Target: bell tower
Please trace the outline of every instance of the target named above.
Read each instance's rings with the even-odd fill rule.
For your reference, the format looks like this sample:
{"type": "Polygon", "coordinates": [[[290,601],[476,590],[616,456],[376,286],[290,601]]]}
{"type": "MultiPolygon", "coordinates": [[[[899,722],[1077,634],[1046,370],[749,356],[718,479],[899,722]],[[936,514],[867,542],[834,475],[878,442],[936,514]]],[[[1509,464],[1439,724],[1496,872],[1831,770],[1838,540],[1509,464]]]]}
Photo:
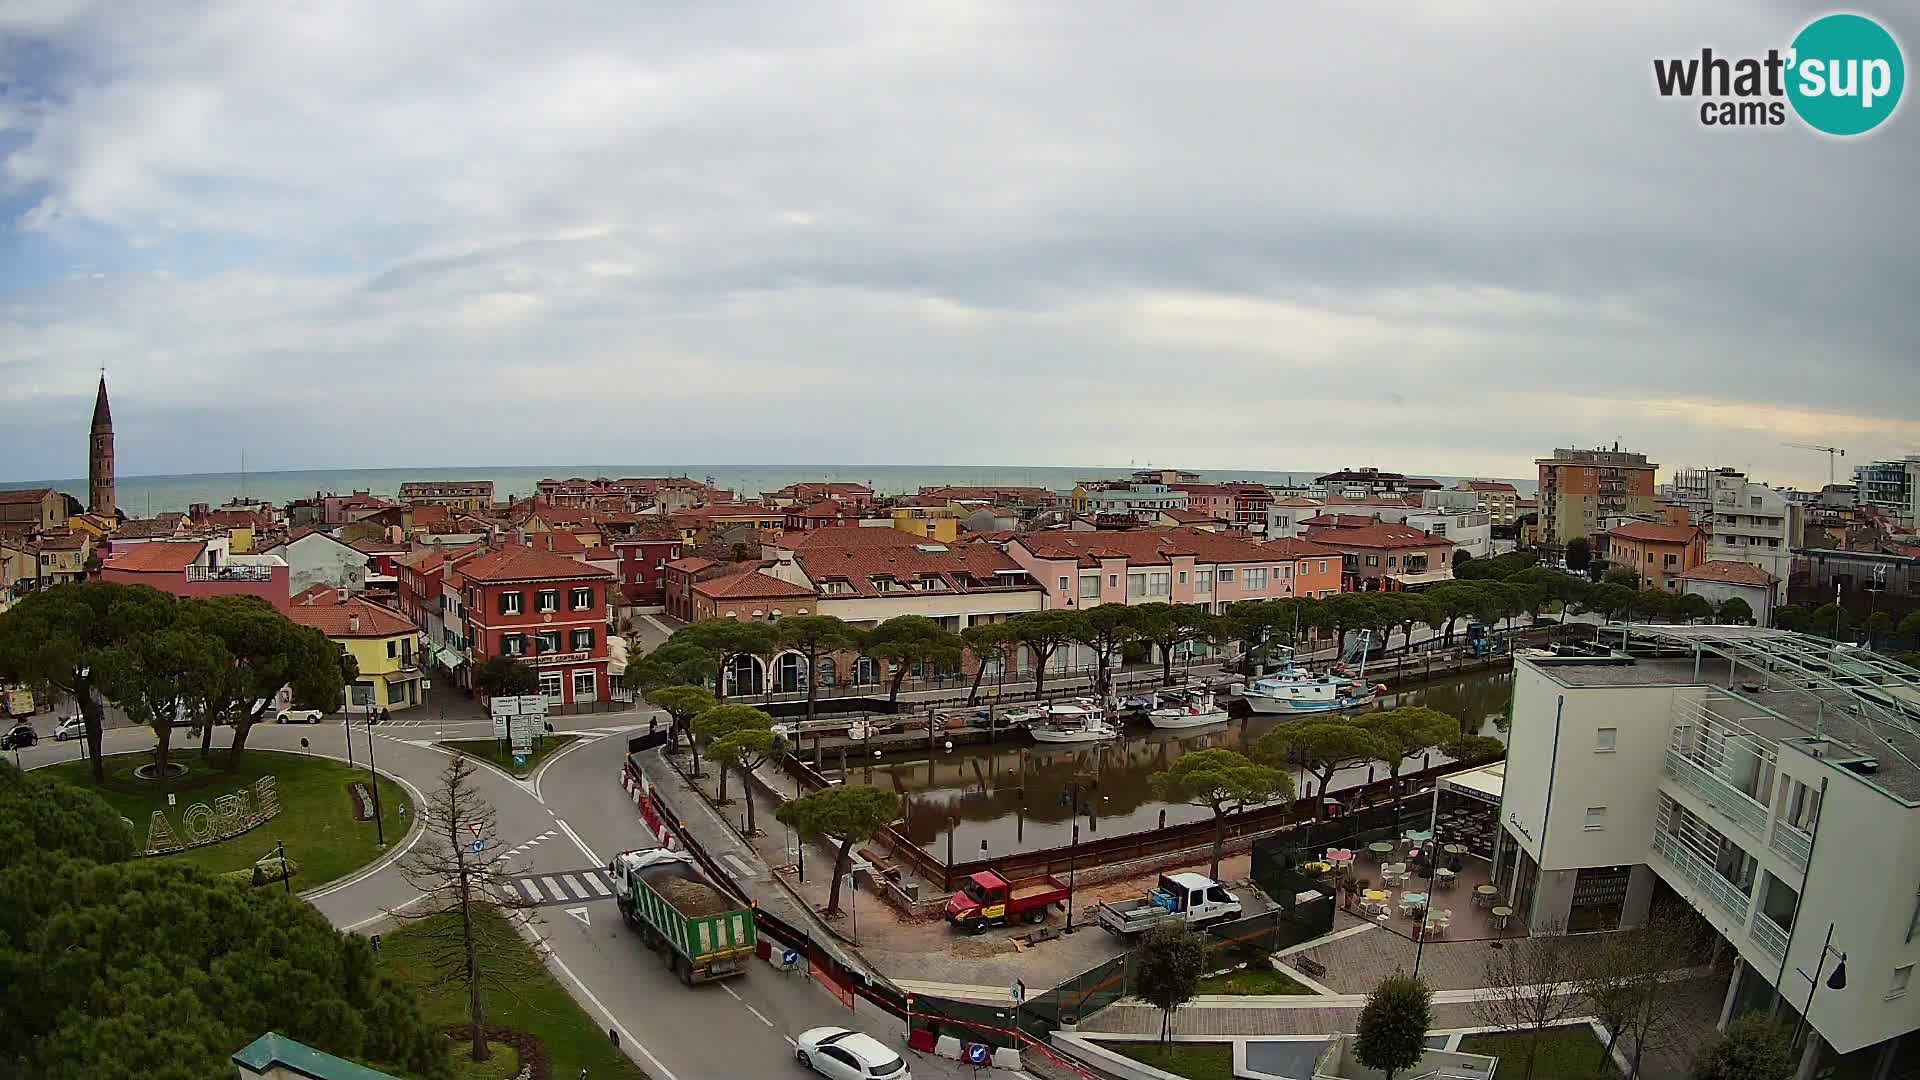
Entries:
{"type": "Polygon", "coordinates": [[[114,437],[106,385],[103,373],[100,379],[92,418],[89,445],[89,512],[111,520],[116,517],[115,502],[114,437]]]}

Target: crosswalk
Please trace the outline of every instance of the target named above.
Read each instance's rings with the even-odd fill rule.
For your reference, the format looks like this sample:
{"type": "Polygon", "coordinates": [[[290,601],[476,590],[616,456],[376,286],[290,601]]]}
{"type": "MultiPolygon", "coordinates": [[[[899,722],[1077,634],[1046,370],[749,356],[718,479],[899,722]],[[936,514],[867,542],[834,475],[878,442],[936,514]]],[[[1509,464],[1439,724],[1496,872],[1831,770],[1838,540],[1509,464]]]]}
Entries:
{"type": "Polygon", "coordinates": [[[612,883],[602,867],[548,874],[530,875],[509,879],[508,883],[529,905],[542,906],[560,904],[575,904],[592,901],[613,899],[612,883]]]}

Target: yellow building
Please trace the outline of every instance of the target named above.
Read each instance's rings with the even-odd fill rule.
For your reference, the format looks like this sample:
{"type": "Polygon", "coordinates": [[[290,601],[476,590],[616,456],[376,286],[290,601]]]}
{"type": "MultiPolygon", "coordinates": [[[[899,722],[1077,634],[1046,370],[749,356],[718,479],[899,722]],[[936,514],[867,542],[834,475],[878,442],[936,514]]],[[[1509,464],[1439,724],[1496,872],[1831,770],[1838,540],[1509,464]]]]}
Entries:
{"type": "Polygon", "coordinates": [[[295,596],[287,613],[295,623],[318,629],[357,660],[359,677],[348,689],[347,711],[366,712],[375,709],[401,710],[422,703],[421,683],[424,673],[425,652],[420,646],[420,629],[393,610],[356,595],[319,584],[295,596]]]}
{"type": "Polygon", "coordinates": [[[14,602],[37,589],[38,566],[36,554],[29,541],[9,539],[0,535],[0,613],[8,610],[14,602]]]}
{"type": "Polygon", "coordinates": [[[904,533],[942,543],[954,543],[957,539],[961,511],[951,506],[929,506],[894,507],[891,512],[893,528],[904,533]]]}
{"type": "Polygon", "coordinates": [[[102,540],[117,529],[118,522],[93,514],[84,514],[68,518],[68,528],[76,532],[86,532],[96,541],[102,540]]]}
{"type": "Polygon", "coordinates": [[[44,533],[35,540],[38,550],[38,575],[42,587],[80,581],[85,577],[87,562],[93,551],[93,538],[89,533],[66,530],[60,532],[44,533]]]}

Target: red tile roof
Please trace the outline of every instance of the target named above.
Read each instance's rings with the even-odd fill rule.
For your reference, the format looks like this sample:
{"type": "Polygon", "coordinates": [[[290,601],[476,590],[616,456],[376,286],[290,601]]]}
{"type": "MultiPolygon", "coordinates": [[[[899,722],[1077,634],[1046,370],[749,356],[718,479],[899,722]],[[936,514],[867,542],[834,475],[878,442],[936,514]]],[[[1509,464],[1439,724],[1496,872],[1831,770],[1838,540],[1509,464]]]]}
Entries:
{"type": "Polygon", "coordinates": [[[1691,526],[1675,526],[1662,523],[1636,521],[1630,522],[1610,530],[1610,537],[1621,537],[1642,542],[1651,542],[1685,544],[1692,542],[1699,534],[1699,529],[1691,526]]]}
{"type": "Polygon", "coordinates": [[[545,533],[535,534],[528,538],[528,545],[535,550],[570,556],[582,554],[588,551],[590,547],[579,540],[576,534],[568,531],[557,530],[545,533]]]}
{"type": "Polygon", "coordinates": [[[436,524],[445,523],[449,518],[450,510],[449,506],[434,504],[417,504],[410,508],[413,525],[417,527],[426,527],[436,524]]]}
{"type": "Polygon", "coordinates": [[[131,519],[120,523],[113,533],[116,538],[143,539],[174,536],[180,531],[182,523],[186,521],[186,515],[177,513],[164,513],[151,519],[131,519]]]}
{"type": "Polygon", "coordinates": [[[1699,580],[1762,587],[1769,587],[1777,583],[1779,579],[1758,566],[1744,562],[1728,560],[1717,560],[1704,563],[1678,575],[1684,580],[1699,580]]]}
{"type": "Polygon", "coordinates": [[[710,579],[694,585],[694,592],[716,599],[745,599],[812,598],[816,595],[811,589],[770,576],[756,568],[745,572],[710,579]]]}
{"type": "Polygon", "coordinates": [[[1467,481],[1464,486],[1466,490],[1477,492],[1498,493],[1517,493],[1517,489],[1512,484],[1499,481],[1467,481]]]}
{"type": "Polygon", "coordinates": [[[34,489],[0,489],[0,502],[9,504],[38,502],[53,494],[53,489],[47,488],[38,488],[34,489]]]}
{"type": "Polygon", "coordinates": [[[403,554],[410,550],[410,546],[405,543],[397,543],[389,541],[369,539],[355,540],[349,545],[356,550],[370,555],[403,554]]]}
{"type": "Polygon", "coordinates": [[[1168,517],[1181,524],[1199,524],[1217,522],[1223,520],[1205,512],[1173,508],[1157,511],[1161,515],[1168,517]]]}
{"type": "Polygon", "coordinates": [[[721,564],[717,561],[695,556],[688,556],[665,563],[664,568],[682,572],[697,573],[721,564]]]}
{"type": "Polygon", "coordinates": [[[613,576],[607,570],[589,565],[564,556],[519,545],[509,545],[462,562],[458,566],[458,572],[469,581],[486,582],[536,581],[571,579],[605,579],[613,576]]]}
{"type": "Polygon", "coordinates": [[[1016,561],[991,543],[945,544],[890,529],[858,528],[823,530],[807,534],[787,547],[807,577],[818,585],[831,581],[844,581],[853,592],[823,593],[823,597],[888,595],[907,592],[914,582],[938,580],[941,591],[960,592],[1013,585],[1039,589],[1016,561]],[[889,579],[901,586],[883,591],[875,586],[875,579],[889,579]]]}
{"type": "Polygon", "coordinates": [[[1308,530],[1307,539],[1339,549],[1354,547],[1373,549],[1391,549],[1437,547],[1454,547],[1453,541],[1444,538],[1431,536],[1419,529],[1397,524],[1373,524],[1362,528],[1316,528],[1308,530]]]}
{"type": "Polygon", "coordinates": [[[1321,501],[1296,497],[1276,500],[1272,505],[1276,507],[1299,508],[1317,508],[1323,505],[1321,501]]]}
{"type": "Polygon", "coordinates": [[[338,598],[338,590],[326,585],[315,585],[291,599],[287,616],[295,623],[319,630],[329,638],[380,638],[419,633],[419,628],[393,610],[351,593],[343,603],[338,598]]]}
{"type": "Polygon", "coordinates": [[[43,550],[79,550],[85,548],[91,539],[91,535],[66,529],[58,530],[51,530],[40,533],[37,538],[43,550]]]}
{"type": "Polygon", "coordinates": [[[1049,559],[1073,558],[1082,566],[1098,566],[1101,558],[1125,558],[1130,565],[1169,565],[1172,556],[1191,555],[1200,563],[1237,563],[1270,561],[1271,555],[1251,541],[1195,529],[1169,527],[1097,532],[1048,531],[1024,534],[1013,540],[1038,557],[1049,559]]]}
{"type": "Polygon", "coordinates": [[[1343,553],[1337,549],[1302,539],[1282,538],[1264,542],[1259,546],[1281,559],[1329,556],[1338,556],[1343,553]]]}
{"type": "Polygon", "coordinates": [[[116,554],[104,565],[105,569],[134,572],[180,573],[195,562],[207,546],[203,543],[175,543],[156,541],[131,546],[116,554]]]}
{"type": "Polygon", "coordinates": [[[1357,515],[1333,513],[1319,515],[1301,520],[1297,523],[1303,526],[1344,529],[1354,529],[1370,527],[1380,523],[1377,517],[1369,515],[1357,515]]]}

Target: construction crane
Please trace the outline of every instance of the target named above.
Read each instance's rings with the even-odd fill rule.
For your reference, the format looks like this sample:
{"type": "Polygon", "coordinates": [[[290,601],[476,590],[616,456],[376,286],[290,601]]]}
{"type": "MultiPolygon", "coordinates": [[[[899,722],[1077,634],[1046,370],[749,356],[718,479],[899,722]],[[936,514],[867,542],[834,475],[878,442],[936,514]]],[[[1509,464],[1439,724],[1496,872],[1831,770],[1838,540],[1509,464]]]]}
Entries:
{"type": "Polygon", "coordinates": [[[1836,483],[1836,460],[1845,456],[1845,450],[1837,447],[1803,444],[1783,443],[1784,446],[1801,449],[1826,453],[1829,457],[1829,485],[1836,483]]]}

